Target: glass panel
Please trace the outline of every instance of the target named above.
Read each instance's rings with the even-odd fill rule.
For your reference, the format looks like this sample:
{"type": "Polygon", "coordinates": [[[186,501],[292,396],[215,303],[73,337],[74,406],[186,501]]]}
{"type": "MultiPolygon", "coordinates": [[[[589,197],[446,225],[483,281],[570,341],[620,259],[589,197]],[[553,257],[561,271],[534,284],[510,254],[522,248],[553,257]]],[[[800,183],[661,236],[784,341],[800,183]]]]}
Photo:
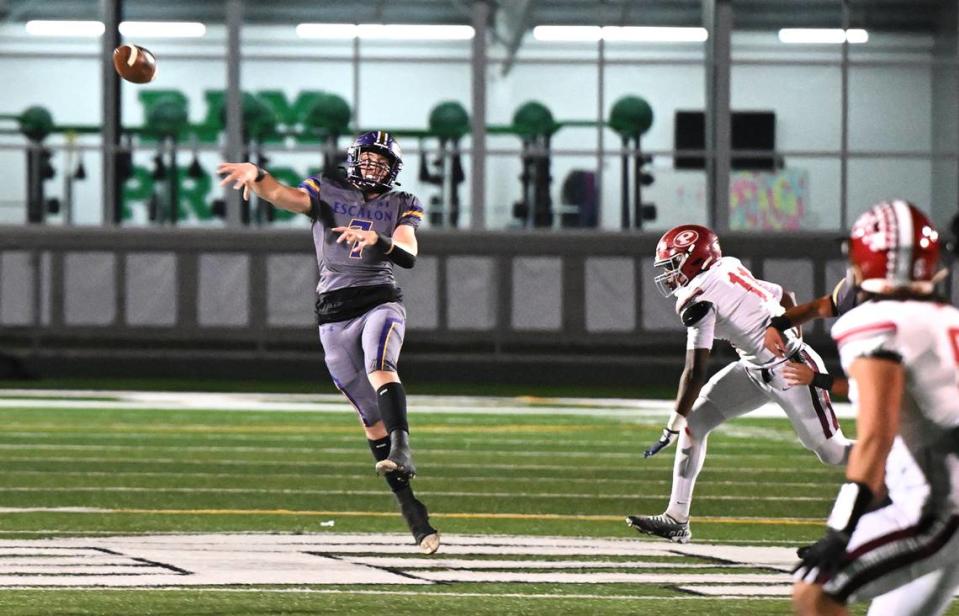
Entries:
{"type": "Polygon", "coordinates": [[[929,63],[910,66],[885,65],[871,66],[851,65],[849,73],[849,147],[851,152],[861,151],[872,152],[890,151],[899,152],[929,152],[931,148],[932,130],[932,67],[929,63]]]}
{"type": "MultiPolygon", "coordinates": [[[[837,28],[841,26],[841,3],[813,7],[806,14],[782,12],[780,28],[770,28],[767,17],[762,30],[735,30],[731,42],[732,63],[730,74],[731,137],[733,154],[730,182],[730,229],[745,231],[828,229],[840,225],[840,168],[839,157],[842,141],[842,45],[823,43],[790,43],[782,29],[837,28]],[[736,156],[737,149],[757,152],[752,156],[736,156]]],[[[808,38],[811,33],[805,30],[796,34],[808,38]]],[[[747,24],[748,18],[735,23],[747,24]]]]}
{"type": "MultiPolygon", "coordinates": [[[[241,83],[244,92],[254,97],[257,108],[266,107],[267,124],[271,129],[266,136],[252,140],[256,147],[250,159],[268,168],[273,176],[287,185],[296,186],[308,176],[321,174],[328,163],[333,168],[341,163],[352,136],[351,122],[354,112],[353,39],[304,39],[294,35],[294,24],[280,26],[245,25],[242,41],[241,83]]],[[[309,218],[273,208],[254,199],[249,216],[251,224],[309,227],[309,218]]],[[[215,186],[212,193],[218,198],[225,193],[215,186]]]]}
{"type": "MultiPolygon", "coordinates": [[[[75,149],[68,160],[63,148],[69,142],[75,147],[99,144],[99,134],[79,135],[67,128],[81,126],[96,132],[101,120],[100,38],[40,36],[28,34],[22,21],[0,24],[0,41],[3,45],[3,59],[0,63],[0,83],[11,84],[4,91],[0,122],[0,144],[11,149],[4,149],[0,155],[3,172],[2,181],[6,189],[0,203],[0,219],[5,225],[26,223],[28,195],[34,195],[33,220],[62,225],[64,217],[62,204],[70,200],[73,204],[74,220],[82,224],[98,224],[101,216],[101,187],[98,179],[99,154],[87,153],[84,158],[88,179],[84,182],[64,181],[74,172],[79,156],[75,149]],[[52,177],[28,182],[28,144],[40,142],[50,153],[44,161],[55,171],[52,177]],[[25,136],[23,129],[35,132],[36,142],[25,136]]],[[[83,7],[61,7],[60,19],[66,20],[82,18],[83,7]]]]}
{"type": "Polygon", "coordinates": [[[926,212],[930,212],[932,185],[932,161],[927,158],[883,158],[850,158],[848,167],[849,189],[849,219],[850,225],[864,211],[879,201],[895,198],[903,198],[911,201],[926,212]]]}
{"type": "MultiPolygon", "coordinates": [[[[658,45],[612,42],[606,45],[607,64],[604,78],[607,121],[616,121],[613,111],[625,97],[639,97],[647,102],[652,112],[652,122],[641,138],[642,152],[651,159],[641,165],[641,173],[649,184],[640,186],[641,200],[644,205],[642,229],[660,231],[684,223],[706,223],[705,171],[674,167],[671,151],[684,145],[676,142],[677,112],[693,110],[703,111],[705,104],[705,74],[702,64],[704,56],[703,44],[670,44],[658,45]]],[[[623,154],[609,155],[610,150],[621,150],[624,146],[621,135],[607,127],[604,135],[605,147],[602,199],[602,227],[606,229],[622,228],[622,211],[625,202],[633,229],[637,226],[635,157],[630,156],[626,162],[629,184],[623,191],[623,154]]],[[[627,148],[633,148],[635,144],[631,139],[627,148]]]]}
{"type": "Polygon", "coordinates": [[[470,176],[469,157],[461,154],[457,162],[455,150],[468,151],[471,143],[468,137],[472,71],[471,60],[471,41],[360,41],[358,130],[392,130],[404,151],[404,169],[399,177],[400,189],[418,196],[429,212],[422,226],[469,227],[470,176]],[[420,136],[430,129],[448,126],[438,122],[440,115],[433,115],[440,104],[458,106],[463,122],[455,124],[463,131],[458,139],[449,138],[443,141],[435,137],[420,136]],[[457,163],[464,173],[456,173],[457,163]]]}

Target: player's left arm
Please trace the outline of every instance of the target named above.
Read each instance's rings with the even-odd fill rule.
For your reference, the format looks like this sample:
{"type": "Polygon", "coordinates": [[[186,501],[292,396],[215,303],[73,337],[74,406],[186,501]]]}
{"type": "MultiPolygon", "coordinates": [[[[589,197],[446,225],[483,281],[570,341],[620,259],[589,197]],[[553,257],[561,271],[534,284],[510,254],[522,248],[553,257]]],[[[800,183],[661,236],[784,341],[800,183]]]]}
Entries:
{"type": "Polygon", "coordinates": [[[686,426],[686,419],[706,380],[708,362],[711,350],[707,348],[696,348],[687,350],[686,355],[684,369],[679,382],[675,407],[659,439],[645,450],[644,457],[648,458],[671,444],[686,426]]]}
{"type": "Polygon", "coordinates": [[[832,511],[827,521],[827,534],[806,550],[802,559],[793,571],[804,581],[810,582],[814,572],[836,567],[845,551],[851,536],[861,518],[884,489],[884,478],[887,458],[898,430],[902,398],[905,388],[905,374],[899,359],[891,354],[863,356],[854,360],[850,367],[850,376],[856,380],[858,392],[857,415],[857,442],[851,453],[846,474],[847,482],[841,487],[832,511]]]}

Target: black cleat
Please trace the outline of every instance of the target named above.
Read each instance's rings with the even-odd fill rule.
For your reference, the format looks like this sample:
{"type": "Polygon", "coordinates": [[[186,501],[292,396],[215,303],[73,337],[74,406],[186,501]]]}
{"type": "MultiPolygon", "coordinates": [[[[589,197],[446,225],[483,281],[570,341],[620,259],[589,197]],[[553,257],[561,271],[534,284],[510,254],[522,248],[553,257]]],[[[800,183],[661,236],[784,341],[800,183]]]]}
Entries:
{"type": "Polygon", "coordinates": [[[680,523],[667,514],[653,516],[626,516],[626,525],[642,533],[661,537],[672,542],[683,544],[688,543],[692,536],[688,522],[680,523]]]}
{"type": "Polygon", "coordinates": [[[401,512],[421,552],[425,554],[434,554],[440,546],[440,536],[438,531],[430,525],[428,511],[425,505],[407,491],[405,495],[396,494],[397,499],[400,503],[401,512]]]}
{"type": "Polygon", "coordinates": [[[389,455],[386,459],[376,463],[375,468],[377,473],[384,476],[389,473],[396,473],[399,478],[406,480],[413,478],[416,474],[415,467],[412,460],[412,453],[409,444],[409,437],[408,432],[401,430],[394,430],[390,435],[391,446],[389,455]]]}

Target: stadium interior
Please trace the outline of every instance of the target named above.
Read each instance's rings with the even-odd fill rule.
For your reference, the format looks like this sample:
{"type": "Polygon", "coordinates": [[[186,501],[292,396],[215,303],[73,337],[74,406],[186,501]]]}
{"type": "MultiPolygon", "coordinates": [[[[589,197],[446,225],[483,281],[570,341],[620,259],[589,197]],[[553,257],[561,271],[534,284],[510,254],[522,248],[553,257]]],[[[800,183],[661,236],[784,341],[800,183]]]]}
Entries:
{"type": "MultiPolygon", "coordinates": [[[[0,614],[293,614],[449,611],[482,614],[780,614],[788,612],[788,574],[797,547],[818,538],[843,471],[818,464],[772,407],[716,430],[698,493],[697,543],[681,546],[642,540],[621,523],[624,513],[660,507],[669,492],[673,452],[644,461],[641,451],[660,434],[684,366],[687,332],[673,304],[656,290],[654,262],[659,236],[681,223],[708,226],[756,278],[780,284],[801,303],[830,293],[848,270],[842,242],[856,218],[880,200],[907,199],[928,215],[945,239],[942,296],[959,303],[959,268],[952,267],[959,228],[959,9],[955,0],[243,0],[0,0],[0,366],[0,614]],[[438,562],[410,553],[406,529],[373,471],[352,410],[328,375],[314,312],[318,274],[310,219],[221,185],[215,168],[224,161],[250,161],[287,186],[340,171],[354,136],[365,131],[389,131],[403,148],[399,187],[423,202],[415,268],[394,268],[407,314],[401,366],[420,469],[418,487],[450,543],[438,562]],[[140,44],[156,56],[156,73],[148,84],[126,82],[115,70],[112,53],[120,44],[140,44]]],[[[838,372],[839,358],[827,318],[803,327],[803,338],[838,372]]],[[[716,341],[709,374],[738,357],[731,345],[716,341]]],[[[843,399],[835,404],[848,436],[855,433],[852,407],[843,399]]]]}

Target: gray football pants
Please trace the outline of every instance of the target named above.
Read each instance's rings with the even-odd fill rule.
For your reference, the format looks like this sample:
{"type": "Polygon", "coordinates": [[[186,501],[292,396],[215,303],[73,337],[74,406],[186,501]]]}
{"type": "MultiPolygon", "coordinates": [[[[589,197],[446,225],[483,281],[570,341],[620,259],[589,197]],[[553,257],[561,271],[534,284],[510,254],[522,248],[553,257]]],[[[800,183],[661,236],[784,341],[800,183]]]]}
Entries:
{"type": "Polygon", "coordinates": [[[351,320],[322,324],[319,328],[320,340],[324,350],[326,365],[336,386],[347,398],[357,411],[364,426],[369,427],[381,420],[375,392],[367,377],[369,373],[380,370],[396,372],[399,356],[405,333],[405,310],[402,304],[394,301],[377,306],[368,312],[351,320]]]}

